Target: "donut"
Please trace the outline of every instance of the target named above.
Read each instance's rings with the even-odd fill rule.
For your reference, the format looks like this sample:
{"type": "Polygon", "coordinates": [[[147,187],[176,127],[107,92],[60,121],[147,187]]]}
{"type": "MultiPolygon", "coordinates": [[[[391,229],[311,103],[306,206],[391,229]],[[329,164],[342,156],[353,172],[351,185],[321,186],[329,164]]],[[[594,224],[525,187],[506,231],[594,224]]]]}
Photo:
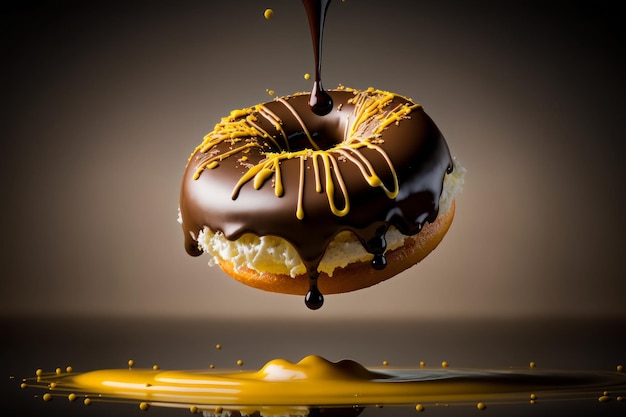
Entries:
{"type": "Polygon", "coordinates": [[[454,218],[455,195],[462,183],[464,170],[451,156],[446,142],[438,128],[420,105],[401,95],[376,89],[357,90],[340,86],[327,92],[332,99],[332,110],[322,117],[309,109],[309,93],[298,93],[232,112],[221,120],[189,157],[182,182],[179,211],[187,251],[190,255],[211,254],[210,264],[216,264],[229,275],[247,285],[267,291],[306,296],[307,305],[314,308],[323,302],[323,294],[341,293],[365,288],[392,277],[420,261],[441,242],[454,218]]]}

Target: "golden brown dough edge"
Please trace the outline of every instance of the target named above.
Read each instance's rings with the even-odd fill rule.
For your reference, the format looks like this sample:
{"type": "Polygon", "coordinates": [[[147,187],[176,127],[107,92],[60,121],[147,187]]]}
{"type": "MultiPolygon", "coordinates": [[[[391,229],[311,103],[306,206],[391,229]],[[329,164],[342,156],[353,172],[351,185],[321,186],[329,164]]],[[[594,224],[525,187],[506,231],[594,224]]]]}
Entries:
{"type": "MultiPolygon", "coordinates": [[[[403,246],[385,253],[387,260],[387,266],[382,270],[375,270],[368,261],[353,263],[343,268],[336,268],[332,277],[322,272],[318,278],[318,287],[322,294],[333,294],[349,292],[369,287],[392,277],[418,263],[437,247],[449,229],[453,220],[455,211],[455,203],[453,199],[448,212],[438,215],[434,223],[426,223],[420,232],[407,238],[403,246]]],[[[249,286],[266,291],[286,294],[305,295],[309,289],[309,277],[304,274],[293,277],[285,274],[261,273],[246,267],[241,267],[236,270],[231,262],[226,260],[220,260],[219,265],[224,272],[239,281],[249,286]]]]}

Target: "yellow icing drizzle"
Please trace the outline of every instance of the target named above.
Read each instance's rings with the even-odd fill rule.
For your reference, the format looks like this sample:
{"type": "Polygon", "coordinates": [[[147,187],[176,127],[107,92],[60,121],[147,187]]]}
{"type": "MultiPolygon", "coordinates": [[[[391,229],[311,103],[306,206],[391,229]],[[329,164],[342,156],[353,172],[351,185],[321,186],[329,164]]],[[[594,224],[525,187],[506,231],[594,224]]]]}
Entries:
{"type": "Polygon", "coordinates": [[[251,180],[254,189],[259,190],[268,180],[273,179],[274,192],[278,198],[284,195],[280,162],[296,158],[300,159],[300,170],[296,217],[301,220],[305,217],[304,200],[306,161],[311,158],[314,174],[314,185],[317,193],[326,192],[330,211],[337,216],[345,216],[350,211],[350,199],[339,165],[339,160],[350,162],[356,166],[369,186],[381,188],[390,199],[395,198],[399,191],[398,180],[394,166],[386,153],[378,144],[384,129],[393,124],[398,124],[401,120],[410,118],[410,113],[421,105],[409,103],[401,104],[392,109],[386,109],[397,95],[392,93],[371,88],[361,91],[341,87],[341,90],[352,91],[355,96],[348,101],[354,105],[354,111],[346,120],[344,141],[331,148],[324,150],[319,148],[297,111],[283,97],[275,100],[284,105],[299,123],[312,149],[290,150],[288,138],[282,126],[284,122],[264,105],[234,111],[215,126],[214,130],[205,136],[202,144],[196,148],[196,152],[206,154],[205,158],[199,165],[194,175],[194,179],[198,178],[205,169],[217,169],[221,160],[255,147],[266,150],[268,145],[261,140],[272,142],[279,152],[264,152],[264,159],[244,173],[234,187],[231,197],[236,199],[242,187],[251,180]],[[375,151],[385,160],[393,179],[393,184],[387,186],[361,151],[362,147],[375,151]],[[280,146],[275,137],[259,126],[257,122],[257,114],[270,122],[283,139],[285,146],[280,146]],[[233,147],[225,152],[211,152],[212,147],[226,141],[233,147]],[[341,192],[344,203],[343,207],[337,207],[334,196],[336,192],[341,192]]]}

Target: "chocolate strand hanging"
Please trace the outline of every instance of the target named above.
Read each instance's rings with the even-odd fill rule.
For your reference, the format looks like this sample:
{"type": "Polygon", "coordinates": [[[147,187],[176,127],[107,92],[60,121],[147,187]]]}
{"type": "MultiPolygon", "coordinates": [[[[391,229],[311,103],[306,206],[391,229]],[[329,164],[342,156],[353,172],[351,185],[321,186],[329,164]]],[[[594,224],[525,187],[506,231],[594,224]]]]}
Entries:
{"type": "Polygon", "coordinates": [[[320,116],[326,115],[332,110],[333,104],[332,98],[324,89],[322,85],[321,74],[321,61],[323,33],[325,19],[327,10],[330,4],[331,0],[303,0],[304,5],[307,13],[313,45],[313,49],[315,61],[315,78],[314,85],[309,100],[309,106],[314,113],[320,116]]]}

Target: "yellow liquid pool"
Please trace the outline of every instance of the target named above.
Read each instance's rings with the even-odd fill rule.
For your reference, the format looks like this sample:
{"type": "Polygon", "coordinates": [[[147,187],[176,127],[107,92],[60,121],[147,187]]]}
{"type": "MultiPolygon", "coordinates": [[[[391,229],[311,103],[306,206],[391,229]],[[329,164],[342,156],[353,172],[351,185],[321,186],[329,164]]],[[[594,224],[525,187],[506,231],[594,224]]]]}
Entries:
{"type": "Polygon", "coordinates": [[[397,368],[386,366],[366,367],[352,360],[333,362],[312,354],[295,363],[282,359],[271,360],[258,370],[231,369],[218,371],[214,369],[192,370],[135,369],[131,361],[126,369],[104,369],[75,374],[71,368],[47,373],[38,370],[36,377],[23,379],[22,387],[44,390],[43,399],[48,400],[61,396],[73,402],[82,400],[86,404],[101,401],[134,403],[143,410],[153,407],[167,407],[188,408],[192,413],[202,412],[207,415],[227,413],[247,415],[255,413],[266,416],[298,416],[315,415],[321,410],[334,410],[334,415],[354,415],[368,407],[414,407],[416,411],[422,411],[430,407],[458,405],[471,406],[478,410],[485,410],[491,404],[511,403],[520,404],[533,404],[538,401],[561,401],[586,399],[597,402],[623,402],[623,409],[626,413],[626,375],[620,365],[614,372],[540,370],[531,365],[523,369],[453,369],[444,364],[440,367],[397,368]]]}

